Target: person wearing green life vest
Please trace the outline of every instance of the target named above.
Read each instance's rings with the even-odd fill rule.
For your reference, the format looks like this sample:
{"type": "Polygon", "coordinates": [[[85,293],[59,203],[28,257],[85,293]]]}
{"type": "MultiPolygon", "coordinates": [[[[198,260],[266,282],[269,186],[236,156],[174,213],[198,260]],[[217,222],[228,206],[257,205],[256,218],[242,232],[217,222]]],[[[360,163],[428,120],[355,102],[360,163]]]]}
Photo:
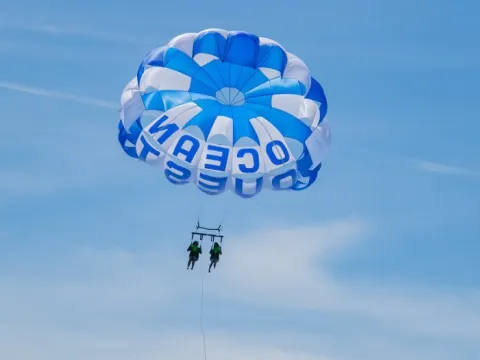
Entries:
{"type": "Polygon", "coordinates": [[[210,261],[211,261],[208,272],[211,272],[212,265],[215,269],[218,262],[220,257],[221,254],[222,256],[222,250],[220,245],[219,245],[216,241],[210,251],[210,261]]]}
{"type": "Polygon", "coordinates": [[[187,266],[187,269],[189,269],[191,264],[191,269],[193,270],[195,263],[199,259],[199,255],[202,254],[202,249],[199,245],[198,241],[194,241],[188,248],[187,251],[189,251],[189,258],[187,266]]]}

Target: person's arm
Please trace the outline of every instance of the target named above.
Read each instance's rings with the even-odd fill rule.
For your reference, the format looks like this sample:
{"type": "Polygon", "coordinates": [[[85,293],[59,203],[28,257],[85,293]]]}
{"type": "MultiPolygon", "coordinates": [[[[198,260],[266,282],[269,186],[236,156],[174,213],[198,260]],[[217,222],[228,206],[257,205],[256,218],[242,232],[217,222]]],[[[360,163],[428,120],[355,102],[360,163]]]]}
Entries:
{"type": "Polygon", "coordinates": [[[188,249],[187,247],[187,251],[191,251],[192,249],[192,245],[189,245],[188,249]]]}

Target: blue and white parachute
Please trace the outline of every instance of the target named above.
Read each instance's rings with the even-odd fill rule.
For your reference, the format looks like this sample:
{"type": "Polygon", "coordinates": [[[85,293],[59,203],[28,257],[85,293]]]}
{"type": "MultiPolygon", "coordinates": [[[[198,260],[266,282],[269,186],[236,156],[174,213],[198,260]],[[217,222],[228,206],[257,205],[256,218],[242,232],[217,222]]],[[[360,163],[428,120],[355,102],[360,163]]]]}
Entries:
{"type": "Polygon", "coordinates": [[[199,189],[208,194],[218,194],[230,189],[245,198],[253,197],[264,188],[276,190],[304,190],[315,181],[330,143],[330,130],[326,120],[327,102],[322,86],[311,75],[309,70],[302,60],[287,51],[275,41],[245,32],[208,29],[197,33],[188,33],[177,36],[165,46],[153,50],[143,60],[136,75],[124,89],[121,98],[121,110],[118,139],[123,149],[129,156],[160,167],[169,181],[175,184],[195,183],[199,189]]]}

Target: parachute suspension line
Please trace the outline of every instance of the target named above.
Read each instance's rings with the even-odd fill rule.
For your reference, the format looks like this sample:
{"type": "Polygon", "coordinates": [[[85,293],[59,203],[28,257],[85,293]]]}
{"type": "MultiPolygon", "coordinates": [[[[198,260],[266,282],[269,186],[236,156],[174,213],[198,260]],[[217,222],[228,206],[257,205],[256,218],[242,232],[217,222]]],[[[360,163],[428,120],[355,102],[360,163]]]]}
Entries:
{"type": "Polygon", "coordinates": [[[202,334],[203,341],[204,359],[205,360],[207,360],[207,350],[206,343],[205,334],[203,326],[203,310],[204,290],[204,274],[202,274],[202,278],[201,295],[200,314],[200,326],[202,334]]]}
{"type": "Polygon", "coordinates": [[[228,215],[233,203],[233,201],[226,201],[226,202],[222,209],[221,216],[219,224],[219,227],[222,228],[224,223],[225,219],[228,215]]]}
{"type": "Polygon", "coordinates": [[[201,197],[200,206],[198,207],[197,214],[197,223],[200,223],[201,217],[205,207],[207,200],[207,194],[205,194],[202,190],[201,193],[201,197]]]}

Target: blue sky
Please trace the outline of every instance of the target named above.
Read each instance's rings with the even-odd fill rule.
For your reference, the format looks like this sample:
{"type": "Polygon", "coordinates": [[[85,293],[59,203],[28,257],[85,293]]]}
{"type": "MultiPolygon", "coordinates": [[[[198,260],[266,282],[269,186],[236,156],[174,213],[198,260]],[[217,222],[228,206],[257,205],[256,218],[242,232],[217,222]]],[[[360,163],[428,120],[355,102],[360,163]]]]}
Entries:
{"type": "Polygon", "coordinates": [[[218,271],[205,278],[205,322],[209,359],[316,360],[478,359],[480,355],[480,162],[478,84],[480,80],[479,5],[476,1],[284,1],[248,0],[236,3],[207,0],[202,2],[116,1],[75,2],[30,0],[3,4],[0,16],[0,86],[2,125],[0,184],[0,353],[1,359],[44,360],[108,360],[193,359],[203,355],[199,321],[201,278],[208,263],[203,258],[196,272],[185,272],[186,247],[198,214],[206,222],[215,222],[225,213],[225,253],[218,271]],[[208,200],[193,187],[171,186],[155,168],[130,160],[116,143],[119,95],[146,53],[179,34],[213,27],[250,31],[276,40],[304,60],[325,88],[333,136],[331,149],[317,184],[306,192],[281,194],[266,191],[248,202],[228,194],[208,200]]]}

